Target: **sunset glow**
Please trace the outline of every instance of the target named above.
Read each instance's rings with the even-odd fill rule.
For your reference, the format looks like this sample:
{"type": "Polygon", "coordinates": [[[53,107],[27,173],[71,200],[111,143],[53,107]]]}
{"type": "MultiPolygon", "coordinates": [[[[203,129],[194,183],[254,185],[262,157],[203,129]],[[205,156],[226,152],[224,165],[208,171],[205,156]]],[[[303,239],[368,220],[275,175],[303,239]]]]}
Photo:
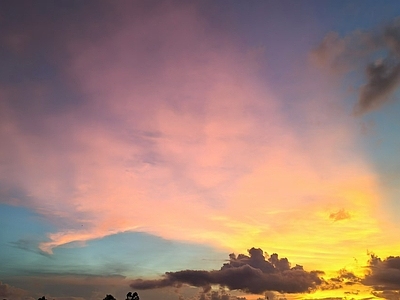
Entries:
{"type": "Polygon", "coordinates": [[[122,300],[128,291],[138,291],[141,300],[380,299],[400,299],[400,205],[398,201],[400,181],[400,107],[398,87],[400,80],[400,4],[396,1],[212,1],[18,1],[0,2],[1,43],[0,114],[0,294],[4,299],[33,300],[44,295],[50,300],[101,300],[109,293],[122,300]]]}

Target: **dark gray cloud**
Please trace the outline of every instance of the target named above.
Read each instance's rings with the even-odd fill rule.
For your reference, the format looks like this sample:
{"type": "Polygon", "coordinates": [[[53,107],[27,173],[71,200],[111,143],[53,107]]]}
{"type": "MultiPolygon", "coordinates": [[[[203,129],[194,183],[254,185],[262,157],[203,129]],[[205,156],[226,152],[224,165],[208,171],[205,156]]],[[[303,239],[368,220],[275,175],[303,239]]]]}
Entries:
{"type": "Polygon", "coordinates": [[[389,291],[373,291],[372,294],[373,295],[377,297],[386,299],[391,300],[399,300],[400,298],[400,292],[398,291],[393,291],[387,290],[389,291]]]}
{"type": "Polygon", "coordinates": [[[359,115],[379,108],[383,104],[389,101],[391,94],[398,88],[400,81],[400,63],[395,63],[385,60],[384,61],[380,61],[370,64],[366,67],[366,73],[367,83],[360,88],[359,99],[354,109],[355,114],[359,115]]]}
{"type": "Polygon", "coordinates": [[[328,33],[321,43],[312,53],[311,57],[315,63],[336,73],[346,73],[363,70],[365,78],[365,82],[359,88],[358,102],[354,105],[354,115],[361,115],[378,109],[392,99],[393,94],[400,85],[400,21],[395,19],[392,23],[381,28],[363,32],[356,31],[344,37],[340,37],[337,33],[332,32],[328,33]]]}
{"type": "Polygon", "coordinates": [[[383,260],[376,256],[377,255],[372,254],[369,262],[369,266],[370,272],[366,276],[362,282],[362,283],[366,285],[371,286],[377,291],[397,291],[397,295],[400,290],[400,256],[390,256],[383,260]]]}
{"type": "Polygon", "coordinates": [[[175,286],[179,287],[183,284],[200,287],[207,291],[211,289],[211,285],[219,285],[227,288],[231,290],[241,290],[245,292],[258,294],[268,291],[276,291],[284,293],[300,293],[309,292],[316,289],[324,281],[319,277],[324,273],[320,271],[314,271],[308,272],[304,270],[302,266],[297,265],[292,268],[287,258],[279,258],[277,254],[273,254],[266,258],[262,250],[255,248],[251,248],[248,255],[240,254],[237,256],[231,253],[229,262],[224,264],[220,270],[204,271],[206,270],[186,270],[175,272],[166,272],[162,279],[150,280],[137,279],[132,282],[130,286],[135,289],[151,289],[171,286],[175,286]]]}

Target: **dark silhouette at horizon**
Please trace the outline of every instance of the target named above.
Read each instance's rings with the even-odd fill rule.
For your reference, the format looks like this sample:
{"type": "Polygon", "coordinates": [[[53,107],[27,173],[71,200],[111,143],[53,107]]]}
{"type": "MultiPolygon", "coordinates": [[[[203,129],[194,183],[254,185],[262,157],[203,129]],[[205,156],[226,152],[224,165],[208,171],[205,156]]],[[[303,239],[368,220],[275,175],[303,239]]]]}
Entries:
{"type": "MultiPolygon", "coordinates": [[[[140,300],[139,296],[137,292],[128,292],[126,296],[126,300],[140,300]]],[[[113,295],[109,294],[107,294],[105,298],[102,300],[116,300],[116,299],[113,295]]],[[[47,300],[43,297],[41,298],[37,299],[39,300],[47,300]]]]}

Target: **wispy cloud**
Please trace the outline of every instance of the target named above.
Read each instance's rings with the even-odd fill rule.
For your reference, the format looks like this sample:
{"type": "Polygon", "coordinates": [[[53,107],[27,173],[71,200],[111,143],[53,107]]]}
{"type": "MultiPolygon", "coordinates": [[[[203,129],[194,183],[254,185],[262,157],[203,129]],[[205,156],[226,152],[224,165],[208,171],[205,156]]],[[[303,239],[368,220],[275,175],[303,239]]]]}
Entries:
{"type": "MultiPolygon", "coordinates": [[[[100,20],[96,12],[86,11],[87,17],[72,27],[57,23],[57,34],[45,30],[46,41],[60,51],[44,58],[36,52],[31,53],[43,66],[43,58],[54,75],[47,79],[31,78],[30,84],[14,82],[0,86],[1,123],[0,136],[4,145],[0,150],[4,162],[2,170],[2,198],[10,204],[26,206],[38,212],[53,224],[53,231],[48,233],[49,240],[38,245],[43,252],[52,253],[54,248],[73,243],[84,245],[86,241],[126,231],[143,231],[168,239],[208,244],[220,248],[245,250],[250,245],[269,246],[273,239],[276,250],[307,263],[312,261],[310,251],[325,253],[336,262],[347,257],[332,250],[350,239],[352,248],[365,249],[370,241],[381,237],[379,220],[366,218],[374,209],[379,197],[378,182],[369,164],[360,153],[353,153],[353,131],[323,115],[324,122],[300,134],[286,112],[282,101],[273,94],[259,71],[269,53],[247,51],[234,44],[235,37],[223,31],[211,29],[194,4],[176,5],[166,2],[149,9],[146,4],[113,4],[102,12],[105,16],[100,20]],[[350,222],[329,222],[328,214],[342,208],[355,213],[350,222]],[[308,229],[315,236],[323,236],[321,240],[312,240],[305,233],[308,229]],[[122,16],[114,23],[116,10],[122,16]],[[12,190],[20,191],[16,197],[12,190]]],[[[304,106],[296,110],[297,118],[311,120],[324,104],[312,99],[303,102],[304,106]]],[[[24,51],[41,48],[36,39],[26,39],[32,43],[24,51]]],[[[32,27],[29,33],[40,37],[42,27],[32,27]]],[[[316,99],[334,97],[318,91],[312,96],[316,99]]],[[[310,95],[310,88],[306,85],[299,93],[310,95]]]]}
{"type": "Polygon", "coordinates": [[[369,31],[356,31],[341,38],[337,33],[332,32],[327,35],[318,47],[313,51],[312,56],[313,60],[318,64],[336,72],[342,72],[347,73],[361,68],[365,70],[365,83],[359,87],[359,98],[357,103],[354,107],[354,114],[361,115],[378,109],[383,105],[395,99],[392,97],[400,84],[400,46],[400,22],[396,19],[389,24],[380,28],[375,28],[369,31]]]}

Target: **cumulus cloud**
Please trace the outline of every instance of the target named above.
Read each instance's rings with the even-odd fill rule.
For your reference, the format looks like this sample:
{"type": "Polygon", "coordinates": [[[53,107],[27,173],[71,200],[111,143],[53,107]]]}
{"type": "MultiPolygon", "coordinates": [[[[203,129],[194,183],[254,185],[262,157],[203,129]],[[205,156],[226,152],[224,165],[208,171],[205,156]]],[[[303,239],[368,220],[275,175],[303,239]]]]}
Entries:
{"type": "Polygon", "coordinates": [[[383,260],[376,255],[372,254],[369,263],[369,268],[370,270],[362,282],[366,285],[373,286],[374,289],[378,291],[384,291],[389,290],[396,291],[400,291],[400,256],[390,256],[383,260]]]}
{"type": "Polygon", "coordinates": [[[354,114],[361,115],[376,110],[391,100],[393,94],[400,85],[400,20],[396,20],[382,28],[363,32],[359,31],[355,31],[344,37],[340,37],[337,33],[333,32],[328,33],[320,44],[312,53],[311,57],[314,62],[320,66],[327,68],[337,73],[347,73],[356,70],[364,69],[365,81],[359,88],[358,102],[354,105],[354,114]]]}
{"type": "Polygon", "coordinates": [[[287,293],[301,293],[313,291],[323,282],[319,276],[324,272],[316,271],[306,272],[300,264],[292,267],[287,258],[281,258],[275,253],[270,256],[265,257],[263,251],[258,248],[250,248],[249,255],[241,254],[237,256],[231,253],[229,262],[224,264],[220,270],[204,271],[206,270],[186,270],[175,272],[166,272],[162,279],[149,280],[137,279],[132,282],[130,286],[136,289],[150,289],[187,284],[192,286],[201,287],[206,291],[210,290],[212,285],[218,285],[229,288],[231,290],[241,290],[245,292],[258,294],[268,291],[275,291],[287,293]]]}

